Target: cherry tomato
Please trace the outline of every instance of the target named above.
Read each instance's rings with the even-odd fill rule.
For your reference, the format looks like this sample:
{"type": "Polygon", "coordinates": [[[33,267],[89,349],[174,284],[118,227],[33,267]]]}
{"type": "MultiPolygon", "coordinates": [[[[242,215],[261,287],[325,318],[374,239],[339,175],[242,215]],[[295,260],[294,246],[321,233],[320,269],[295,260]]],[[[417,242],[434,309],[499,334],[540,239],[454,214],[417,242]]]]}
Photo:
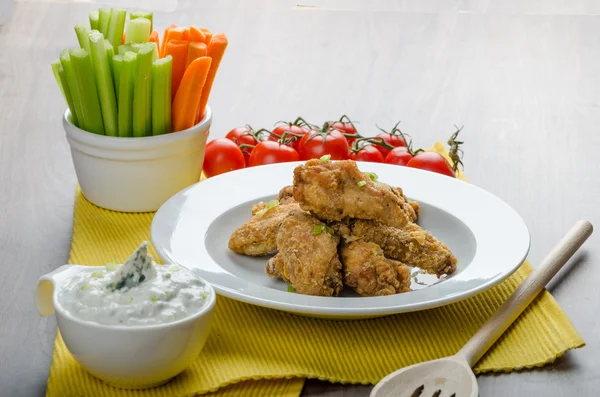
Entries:
{"type": "Polygon", "coordinates": [[[241,149],[231,140],[224,138],[217,138],[208,143],[205,150],[205,156],[203,166],[203,170],[207,178],[211,177],[234,170],[240,169],[245,167],[245,161],[241,149]]]}
{"type": "Polygon", "coordinates": [[[262,141],[252,151],[250,157],[249,166],[253,166],[294,161],[299,161],[299,156],[296,150],[290,147],[275,141],[262,141]]]}
{"type": "Polygon", "coordinates": [[[328,131],[312,131],[301,139],[298,152],[301,160],[307,160],[321,157],[328,154],[331,155],[331,160],[342,160],[348,158],[349,147],[347,141],[341,132],[334,130],[328,131]]]}
{"type": "MultiPolygon", "coordinates": [[[[378,134],[376,139],[378,138],[382,140],[393,147],[397,147],[406,146],[406,142],[402,136],[396,134],[392,134],[385,132],[378,134]]],[[[377,148],[385,158],[391,150],[382,146],[377,146],[377,148]]]]}
{"type": "Polygon", "coordinates": [[[435,172],[452,177],[456,177],[451,167],[447,161],[443,156],[436,152],[421,152],[417,154],[406,164],[408,167],[417,168],[430,171],[435,172]]]}
{"type": "Polygon", "coordinates": [[[406,166],[407,164],[413,157],[410,153],[407,147],[403,146],[399,146],[390,151],[385,158],[385,163],[406,166]]]}
{"type": "Polygon", "coordinates": [[[291,133],[300,137],[292,141],[287,145],[292,147],[297,150],[300,142],[301,138],[308,133],[310,133],[308,129],[301,126],[290,124],[286,124],[284,125],[280,125],[276,127],[272,130],[273,135],[269,135],[268,140],[274,141],[278,141],[282,137],[285,132],[291,133]]]}
{"type": "Polygon", "coordinates": [[[348,157],[353,160],[358,161],[374,162],[383,163],[384,159],[382,155],[378,149],[372,145],[367,145],[362,148],[356,152],[351,152],[348,157]]]}
{"type": "MultiPolygon", "coordinates": [[[[359,137],[357,132],[354,126],[351,122],[335,121],[337,122],[333,122],[330,126],[331,129],[335,129],[340,130],[343,134],[352,135],[356,136],[357,138],[359,137]]],[[[349,137],[345,136],[350,146],[356,139],[356,138],[349,137]]]]}
{"type": "Polygon", "coordinates": [[[258,142],[256,138],[258,137],[251,127],[247,125],[248,126],[237,127],[228,132],[226,138],[231,140],[241,147],[243,155],[244,155],[245,163],[248,164],[249,157],[252,147],[241,145],[246,145],[255,146],[258,142]]]}

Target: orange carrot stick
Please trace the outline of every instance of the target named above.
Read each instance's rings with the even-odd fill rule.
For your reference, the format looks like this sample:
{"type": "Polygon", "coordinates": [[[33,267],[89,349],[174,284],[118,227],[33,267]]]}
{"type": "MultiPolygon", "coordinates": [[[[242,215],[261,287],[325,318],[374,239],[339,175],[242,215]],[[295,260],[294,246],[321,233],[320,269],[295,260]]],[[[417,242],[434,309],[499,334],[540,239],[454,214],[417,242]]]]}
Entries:
{"type": "Polygon", "coordinates": [[[166,43],[166,51],[165,55],[172,55],[172,87],[171,91],[172,95],[172,99],[174,99],[182,78],[186,69],[186,65],[188,54],[188,41],[171,40],[166,43]]]}
{"type": "Polygon", "coordinates": [[[167,54],[165,54],[167,40],[169,31],[172,29],[177,27],[177,25],[173,24],[165,28],[165,29],[163,37],[162,45],[160,48],[160,56],[163,57],[167,54]]]}
{"type": "Polygon", "coordinates": [[[207,56],[211,58],[212,62],[207,80],[203,90],[197,113],[197,122],[201,121],[204,116],[204,112],[218,68],[225,52],[228,42],[227,38],[224,33],[217,33],[212,38],[207,50],[207,56]]]}
{"type": "Polygon", "coordinates": [[[123,32],[122,36],[122,40],[121,44],[125,44],[126,40],[126,32],[123,32]]]}
{"type": "Polygon", "coordinates": [[[183,130],[191,127],[195,124],[195,120],[197,112],[197,107],[211,68],[211,58],[206,57],[194,59],[186,70],[172,105],[172,129],[174,132],[183,130]]]}
{"type": "Polygon", "coordinates": [[[157,48],[161,48],[159,44],[159,35],[157,31],[155,30],[150,34],[149,38],[149,42],[153,42],[156,43],[157,48]]]}
{"type": "Polygon", "coordinates": [[[193,26],[190,26],[189,40],[192,41],[205,42],[206,44],[206,38],[203,32],[198,28],[192,25],[193,26]]]}
{"type": "Polygon", "coordinates": [[[183,40],[189,40],[190,29],[189,28],[185,28],[183,35],[183,40]]]}
{"type": "Polygon", "coordinates": [[[213,35],[210,30],[209,30],[205,28],[201,28],[199,29],[205,36],[205,40],[204,42],[208,45],[209,45],[213,36],[213,35]]]}
{"type": "Polygon", "coordinates": [[[168,42],[172,40],[186,40],[185,37],[185,28],[181,27],[177,27],[172,29],[168,32],[167,38],[167,42],[168,42]]]}
{"type": "Polygon", "coordinates": [[[186,67],[189,67],[189,64],[194,60],[198,58],[206,56],[207,51],[207,47],[205,43],[201,42],[190,42],[189,45],[188,50],[188,54],[187,58],[186,67]]]}

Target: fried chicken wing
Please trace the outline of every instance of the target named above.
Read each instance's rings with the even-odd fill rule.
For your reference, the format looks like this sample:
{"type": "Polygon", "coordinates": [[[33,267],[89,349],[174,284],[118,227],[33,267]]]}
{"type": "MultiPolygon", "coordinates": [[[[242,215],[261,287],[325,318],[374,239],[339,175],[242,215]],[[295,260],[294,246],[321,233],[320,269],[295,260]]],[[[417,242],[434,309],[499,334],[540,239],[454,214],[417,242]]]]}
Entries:
{"type": "Polygon", "coordinates": [[[444,274],[452,274],[456,269],[456,259],[448,247],[434,237],[428,232],[416,224],[410,223],[401,229],[388,226],[376,221],[357,220],[351,226],[352,236],[379,245],[383,250],[386,257],[394,259],[412,267],[418,267],[430,273],[440,276],[444,274]]]}
{"type": "Polygon", "coordinates": [[[286,186],[280,190],[278,197],[278,200],[282,203],[287,203],[295,201],[294,199],[293,192],[293,185],[288,185],[290,186],[286,186]]]}
{"type": "Polygon", "coordinates": [[[276,250],[277,246],[276,241],[279,228],[283,220],[294,210],[299,210],[299,205],[295,202],[291,202],[287,204],[283,204],[268,208],[266,203],[255,204],[252,209],[253,215],[247,222],[235,230],[230,237],[228,245],[230,249],[236,253],[254,256],[264,255],[276,250]]]}
{"type": "Polygon", "coordinates": [[[342,243],[340,254],[344,269],[344,284],[351,287],[362,296],[377,296],[388,295],[410,291],[411,272],[409,268],[400,262],[390,259],[385,258],[382,250],[377,244],[360,240],[348,243],[342,243]]]}
{"type": "Polygon", "coordinates": [[[281,278],[292,285],[298,293],[309,295],[328,296],[337,296],[343,287],[341,272],[342,265],[339,260],[337,249],[339,238],[336,234],[330,233],[323,223],[310,214],[303,211],[295,211],[282,221],[277,237],[277,244],[278,252],[276,256],[268,260],[265,271],[270,277],[281,278]]]}
{"type": "Polygon", "coordinates": [[[406,207],[410,207],[400,189],[372,180],[369,175],[361,172],[354,161],[328,161],[324,162],[318,159],[308,161],[294,170],[294,199],[299,202],[302,209],[311,212],[321,219],[332,221],[340,221],[346,218],[352,218],[372,220],[379,220],[390,226],[401,227],[405,226],[410,220],[406,207]]]}

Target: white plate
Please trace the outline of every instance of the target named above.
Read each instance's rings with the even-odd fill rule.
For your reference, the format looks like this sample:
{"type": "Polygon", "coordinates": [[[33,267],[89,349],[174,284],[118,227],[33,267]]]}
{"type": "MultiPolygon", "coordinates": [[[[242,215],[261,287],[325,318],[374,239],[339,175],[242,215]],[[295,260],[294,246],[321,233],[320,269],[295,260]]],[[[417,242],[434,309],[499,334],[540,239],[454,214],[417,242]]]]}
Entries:
{"type": "Polygon", "coordinates": [[[516,270],[526,257],[530,243],[529,232],[522,218],[507,204],[493,195],[475,186],[453,178],[426,171],[392,165],[372,163],[359,163],[360,170],[375,172],[382,182],[401,187],[409,198],[420,201],[421,209],[418,223],[447,245],[458,259],[457,272],[448,279],[432,284],[433,276],[425,277],[412,285],[420,289],[408,293],[379,297],[363,297],[346,293],[340,297],[317,297],[288,292],[285,282],[268,278],[264,272],[266,258],[254,258],[235,254],[228,249],[228,239],[232,231],[251,217],[251,204],[274,199],[281,188],[292,183],[293,169],[301,163],[284,163],[239,170],[214,177],[185,189],[168,200],[156,213],[151,228],[152,242],[162,260],[195,269],[201,277],[211,283],[219,294],[241,301],[261,306],[318,317],[343,318],[364,318],[425,309],[452,303],[483,291],[504,280],[516,270]]]}

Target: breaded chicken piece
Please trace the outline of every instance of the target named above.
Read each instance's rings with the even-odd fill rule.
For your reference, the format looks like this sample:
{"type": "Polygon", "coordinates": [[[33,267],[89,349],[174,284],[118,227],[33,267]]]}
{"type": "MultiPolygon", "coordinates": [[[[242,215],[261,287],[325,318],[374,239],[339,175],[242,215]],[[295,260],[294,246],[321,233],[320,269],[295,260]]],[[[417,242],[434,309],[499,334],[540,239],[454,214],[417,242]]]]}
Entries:
{"type": "Polygon", "coordinates": [[[299,210],[298,204],[294,202],[286,204],[280,204],[267,210],[266,203],[259,204],[255,204],[252,209],[253,215],[246,223],[236,229],[230,237],[228,245],[231,250],[237,253],[253,256],[264,255],[276,250],[277,246],[276,242],[278,230],[283,220],[294,210],[299,210]]]}
{"type": "Polygon", "coordinates": [[[283,279],[294,287],[297,293],[321,296],[337,296],[343,287],[341,271],[342,266],[339,260],[337,248],[339,241],[339,237],[331,232],[320,220],[303,211],[295,211],[282,222],[277,237],[277,244],[278,252],[276,256],[268,260],[265,272],[271,277],[283,279]]]}
{"type": "Polygon", "coordinates": [[[349,160],[339,161],[322,161],[318,159],[308,161],[294,170],[294,199],[299,202],[302,209],[311,212],[321,219],[329,221],[340,221],[346,218],[368,219],[379,220],[390,226],[399,227],[405,226],[410,220],[404,207],[410,206],[405,199],[400,189],[391,187],[383,183],[371,180],[369,175],[361,172],[354,161],[349,160]]]}
{"type": "Polygon", "coordinates": [[[295,201],[293,195],[293,185],[288,185],[290,186],[286,186],[280,190],[278,197],[278,200],[282,203],[288,203],[294,201],[295,201]]]}
{"type": "Polygon", "coordinates": [[[439,276],[446,274],[452,274],[456,269],[456,259],[448,247],[434,237],[428,232],[416,224],[410,223],[402,228],[394,228],[375,221],[356,220],[351,226],[353,238],[359,238],[365,241],[372,242],[381,247],[386,257],[394,259],[412,267],[418,267],[429,273],[439,276]]]}
{"type": "Polygon", "coordinates": [[[344,284],[351,287],[362,296],[377,296],[390,295],[410,291],[411,274],[409,268],[400,262],[390,259],[386,259],[381,248],[377,244],[358,240],[350,243],[342,243],[340,253],[344,269],[344,284]]]}

